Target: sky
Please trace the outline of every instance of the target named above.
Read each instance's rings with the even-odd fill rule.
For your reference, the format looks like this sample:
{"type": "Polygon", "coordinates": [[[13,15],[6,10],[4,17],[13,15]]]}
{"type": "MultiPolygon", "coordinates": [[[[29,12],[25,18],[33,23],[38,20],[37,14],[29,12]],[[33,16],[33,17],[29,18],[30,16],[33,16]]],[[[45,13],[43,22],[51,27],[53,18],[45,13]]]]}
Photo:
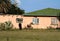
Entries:
{"type": "Polygon", "coordinates": [[[60,9],[60,0],[19,0],[15,1],[17,2],[19,8],[26,10],[24,11],[26,12],[30,12],[43,9],[46,8],[53,8],[60,9]]]}

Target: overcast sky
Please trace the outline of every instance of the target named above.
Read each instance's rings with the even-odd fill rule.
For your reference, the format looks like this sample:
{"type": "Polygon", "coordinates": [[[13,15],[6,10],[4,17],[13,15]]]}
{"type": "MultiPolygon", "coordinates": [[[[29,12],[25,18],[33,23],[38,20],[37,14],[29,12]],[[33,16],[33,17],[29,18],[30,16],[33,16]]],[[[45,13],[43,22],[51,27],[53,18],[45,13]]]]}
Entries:
{"type": "Polygon", "coordinates": [[[17,0],[19,1],[15,1],[21,5],[17,6],[20,7],[20,8],[25,10],[25,12],[31,12],[36,10],[40,10],[46,8],[55,8],[60,9],[60,0],[17,0]]]}

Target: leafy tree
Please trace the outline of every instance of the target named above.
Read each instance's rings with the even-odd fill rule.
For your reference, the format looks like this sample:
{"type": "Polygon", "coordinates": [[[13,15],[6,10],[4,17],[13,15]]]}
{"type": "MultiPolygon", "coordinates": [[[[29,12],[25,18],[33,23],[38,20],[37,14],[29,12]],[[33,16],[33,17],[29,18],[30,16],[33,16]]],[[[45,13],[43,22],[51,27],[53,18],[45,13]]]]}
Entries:
{"type": "Polygon", "coordinates": [[[15,7],[13,4],[12,6],[9,10],[8,13],[11,14],[24,14],[24,10],[19,9],[21,8],[15,7]]]}
{"type": "Polygon", "coordinates": [[[0,0],[0,13],[7,13],[11,6],[10,0],[0,0]]]}
{"type": "Polygon", "coordinates": [[[12,5],[10,0],[0,0],[0,13],[9,14],[24,14],[24,10],[22,10],[14,5],[13,3],[12,5]]]}

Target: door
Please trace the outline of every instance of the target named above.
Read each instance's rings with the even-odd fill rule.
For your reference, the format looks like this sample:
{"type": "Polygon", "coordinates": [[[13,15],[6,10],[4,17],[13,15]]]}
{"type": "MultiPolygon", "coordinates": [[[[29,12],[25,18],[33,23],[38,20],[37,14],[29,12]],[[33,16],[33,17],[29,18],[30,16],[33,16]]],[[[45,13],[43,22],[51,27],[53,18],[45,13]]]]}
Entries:
{"type": "Polygon", "coordinates": [[[22,23],[19,23],[19,29],[22,30],[22,23]]]}

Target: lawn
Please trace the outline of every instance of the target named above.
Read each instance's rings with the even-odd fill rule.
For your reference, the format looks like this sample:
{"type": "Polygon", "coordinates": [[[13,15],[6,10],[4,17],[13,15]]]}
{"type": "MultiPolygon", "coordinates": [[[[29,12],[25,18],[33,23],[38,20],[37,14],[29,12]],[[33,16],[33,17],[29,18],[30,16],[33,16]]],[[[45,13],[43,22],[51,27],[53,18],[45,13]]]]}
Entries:
{"type": "Polygon", "coordinates": [[[19,30],[21,31],[17,30],[19,31],[0,31],[0,41],[60,41],[60,31],[54,30],[49,30],[51,31],[47,30],[19,30]]]}

